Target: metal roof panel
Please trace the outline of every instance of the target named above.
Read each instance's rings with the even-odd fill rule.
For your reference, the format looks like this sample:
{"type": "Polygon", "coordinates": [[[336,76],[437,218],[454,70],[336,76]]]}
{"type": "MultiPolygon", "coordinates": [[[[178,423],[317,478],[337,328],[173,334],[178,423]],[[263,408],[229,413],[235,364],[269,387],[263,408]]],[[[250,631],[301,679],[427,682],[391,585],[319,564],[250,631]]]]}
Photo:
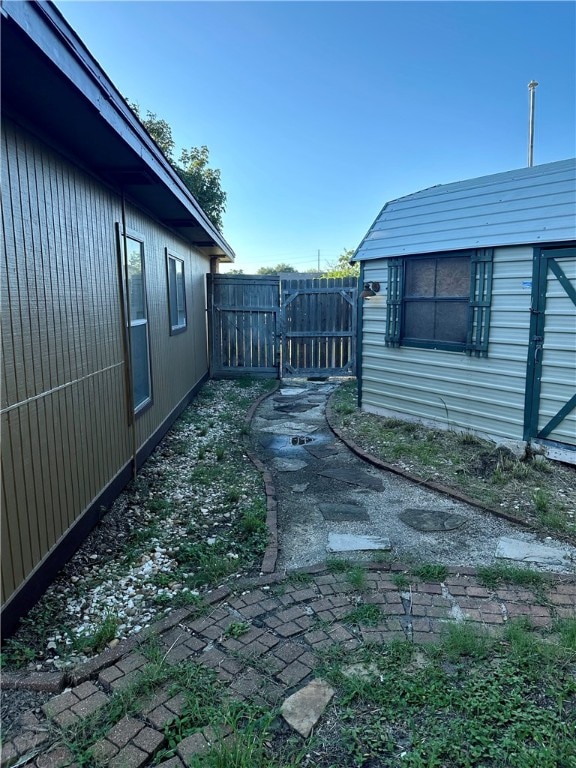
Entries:
{"type": "Polygon", "coordinates": [[[576,158],[433,187],[387,202],[355,253],[354,260],[361,261],[405,255],[491,246],[558,242],[576,240],[576,158]]]}

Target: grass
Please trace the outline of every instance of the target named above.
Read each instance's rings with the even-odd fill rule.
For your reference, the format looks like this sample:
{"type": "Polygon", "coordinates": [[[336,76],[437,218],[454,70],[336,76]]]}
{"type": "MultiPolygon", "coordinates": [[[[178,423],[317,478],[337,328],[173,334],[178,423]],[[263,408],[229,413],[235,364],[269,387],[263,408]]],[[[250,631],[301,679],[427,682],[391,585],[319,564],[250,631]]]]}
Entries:
{"type": "Polygon", "coordinates": [[[335,426],[360,447],[379,459],[428,480],[441,481],[443,485],[451,487],[486,505],[505,512],[545,533],[562,534],[576,544],[576,468],[529,454],[521,461],[508,449],[467,431],[437,430],[398,418],[388,418],[362,412],[357,407],[356,381],[350,381],[339,387],[332,397],[332,409],[335,426]]]}
{"type": "Polygon", "coordinates": [[[496,588],[502,585],[513,585],[536,588],[543,588],[547,582],[547,577],[544,573],[525,567],[512,565],[504,563],[496,563],[498,564],[487,566],[479,566],[477,569],[477,576],[481,584],[488,588],[496,588]]]}
{"type": "Polygon", "coordinates": [[[348,624],[356,624],[368,627],[378,626],[385,618],[385,614],[383,612],[377,605],[369,604],[360,604],[349,612],[344,618],[344,622],[348,624]]]}
{"type": "Polygon", "coordinates": [[[319,672],[338,690],[333,705],[309,747],[314,753],[314,768],[365,766],[428,768],[572,768],[576,765],[576,681],[570,669],[575,661],[576,621],[569,620],[557,645],[548,642],[523,622],[509,624],[503,637],[492,635],[471,624],[456,624],[449,627],[438,645],[419,647],[405,642],[386,645],[374,645],[350,653],[332,651],[324,655],[319,672]],[[343,670],[355,664],[375,668],[378,675],[369,677],[344,675],[343,670]]]}
{"type": "Polygon", "coordinates": [[[428,582],[442,581],[446,578],[448,571],[446,566],[438,564],[423,564],[412,569],[412,574],[423,581],[428,582]]]}
{"type": "MultiPolygon", "coordinates": [[[[448,624],[438,644],[421,646],[402,641],[385,644],[367,644],[353,651],[335,644],[319,652],[316,674],[332,684],[336,694],[312,734],[306,741],[292,733],[279,715],[279,706],[268,707],[249,697],[241,702],[231,697],[215,671],[188,661],[170,665],[158,640],[144,644],[141,650],[148,660],[129,687],[114,693],[107,705],[84,720],[60,730],[58,740],[71,750],[75,764],[84,768],[97,768],[94,744],[125,716],[137,716],[159,690],[183,697],[183,708],[164,727],[164,743],[152,762],[157,766],[175,756],[181,741],[200,731],[208,737],[212,746],[189,763],[192,768],[370,768],[542,768],[576,768],[576,680],[573,671],[576,660],[576,619],[561,619],[542,635],[525,620],[510,622],[500,634],[489,633],[474,623],[448,624]]],[[[348,615],[346,622],[372,627],[383,618],[378,606],[361,604],[348,615]]],[[[239,637],[247,629],[242,621],[228,626],[227,636],[239,637]]]]}

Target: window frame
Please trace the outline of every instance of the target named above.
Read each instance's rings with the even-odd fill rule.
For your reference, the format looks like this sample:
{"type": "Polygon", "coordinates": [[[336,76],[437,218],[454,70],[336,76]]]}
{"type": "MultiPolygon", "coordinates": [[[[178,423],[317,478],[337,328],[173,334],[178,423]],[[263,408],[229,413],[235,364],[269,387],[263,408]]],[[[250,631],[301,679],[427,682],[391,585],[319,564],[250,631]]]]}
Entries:
{"type": "Polygon", "coordinates": [[[188,311],[186,295],[186,280],[185,263],[184,259],[166,248],[165,250],[168,300],[168,318],[170,333],[171,336],[177,335],[186,331],[188,327],[188,311]],[[184,318],[183,323],[173,324],[173,320],[174,314],[178,315],[180,309],[178,306],[178,294],[177,273],[175,282],[173,287],[171,276],[171,267],[172,263],[176,265],[180,264],[182,271],[182,300],[183,306],[182,310],[184,318]]]}
{"type": "Polygon", "coordinates": [[[122,261],[124,265],[124,271],[126,315],[129,345],[133,412],[135,417],[142,415],[153,404],[153,385],[149,320],[146,281],[146,249],[144,236],[138,232],[127,228],[121,235],[122,261]],[[131,295],[127,261],[128,247],[128,239],[140,244],[140,258],[142,301],[143,318],[132,319],[131,295]],[[145,338],[147,381],[147,397],[136,404],[136,385],[134,359],[134,336],[133,329],[145,326],[145,338]]]}
{"type": "MultiPolygon", "coordinates": [[[[388,274],[387,295],[387,310],[385,340],[386,346],[435,349],[453,352],[463,352],[468,355],[487,357],[490,326],[490,312],[492,285],[493,247],[473,250],[444,251],[410,255],[387,259],[388,274]],[[405,337],[404,333],[406,321],[405,314],[405,306],[415,297],[406,297],[406,266],[408,262],[420,259],[462,258],[470,257],[470,276],[466,333],[466,343],[430,339],[405,337]]],[[[434,295],[429,299],[434,302],[443,301],[447,303],[457,301],[462,302],[464,297],[438,297],[434,295]]]]}

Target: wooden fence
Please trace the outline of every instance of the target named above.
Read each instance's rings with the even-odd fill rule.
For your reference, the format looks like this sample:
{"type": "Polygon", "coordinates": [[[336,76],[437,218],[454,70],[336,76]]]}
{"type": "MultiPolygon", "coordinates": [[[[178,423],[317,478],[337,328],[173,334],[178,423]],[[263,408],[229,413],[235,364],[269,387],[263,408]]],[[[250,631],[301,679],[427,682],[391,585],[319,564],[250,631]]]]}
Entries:
{"type": "Polygon", "coordinates": [[[277,377],[295,375],[354,375],[356,363],[357,280],[353,278],[311,279],[297,279],[281,280],[277,277],[233,275],[208,275],[208,299],[211,375],[215,378],[247,374],[277,377]]]}

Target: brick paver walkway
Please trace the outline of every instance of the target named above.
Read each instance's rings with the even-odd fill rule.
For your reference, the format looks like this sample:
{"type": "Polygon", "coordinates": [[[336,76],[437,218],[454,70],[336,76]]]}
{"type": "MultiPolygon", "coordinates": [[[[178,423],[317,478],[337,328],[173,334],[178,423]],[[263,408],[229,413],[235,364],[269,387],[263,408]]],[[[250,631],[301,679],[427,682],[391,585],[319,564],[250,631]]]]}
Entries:
{"type": "MultiPolygon", "coordinates": [[[[535,626],[546,627],[557,617],[576,617],[576,578],[556,576],[542,597],[527,589],[509,586],[491,590],[480,585],[472,569],[452,569],[442,583],[413,582],[407,591],[396,587],[393,572],[403,570],[400,565],[389,566],[367,565],[365,588],[360,593],[351,586],[346,573],[330,573],[320,566],[288,578],[272,574],[240,586],[234,594],[225,587],[208,595],[209,611],[199,618],[186,609],[175,610],[151,629],[159,641],[165,661],[172,665],[187,659],[213,669],[234,699],[251,698],[274,706],[313,678],[319,651],[336,644],[353,650],[361,644],[401,639],[418,643],[436,642],[445,622],[468,619],[496,630],[512,618],[527,616],[535,626]],[[360,602],[379,606],[383,617],[380,625],[367,627],[350,623],[347,617],[360,602]],[[243,633],[236,637],[226,629],[241,622],[243,633]]],[[[21,716],[21,734],[3,747],[2,766],[12,765],[27,755],[35,768],[60,768],[74,764],[72,756],[58,741],[59,730],[109,705],[112,696],[138,679],[150,663],[139,646],[145,638],[132,638],[73,671],[70,675],[26,675],[5,679],[3,685],[23,685],[45,690],[60,689],[44,706],[42,717],[28,711],[21,716]]],[[[136,768],[151,764],[157,751],[165,745],[164,726],[182,713],[183,696],[173,696],[162,686],[143,702],[138,714],[122,719],[97,741],[92,752],[101,764],[117,768],[136,768]]],[[[176,757],[161,764],[169,768],[186,765],[192,756],[208,749],[216,736],[207,727],[179,742],[176,757]]]]}

